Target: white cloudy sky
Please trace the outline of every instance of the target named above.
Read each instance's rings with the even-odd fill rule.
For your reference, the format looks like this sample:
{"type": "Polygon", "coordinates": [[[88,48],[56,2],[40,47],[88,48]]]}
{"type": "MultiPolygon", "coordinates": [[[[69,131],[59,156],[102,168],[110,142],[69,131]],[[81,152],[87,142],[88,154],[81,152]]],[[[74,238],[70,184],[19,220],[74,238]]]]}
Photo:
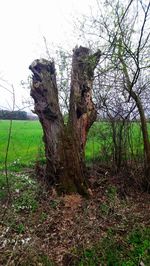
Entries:
{"type": "MultiPolygon", "coordinates": [[[[14,85],[17,105],[21,106],[22,98],[29,96],[29,91],[25,92],[20,85],[21,80],[26,80],[30,72],[28,67],[32,61],[36,58],[42,57],[44,53],[44,45],[43,36],[45,36],[49,44],[53,43],[54,46],[60,44],[63,46],[73,46],[81,41],[74,38],[73,33],[73,21],[82,14],[88,14],[90,11],[90,7],[96,3],[96,0],[12,0],[0,0],[0,34],[1,38],[0,45],[0,84],[5,86],[10,89],[10,87],[1,79],[7,80],[9,83],[14,85]]],[[[5,107],[12,104],[10,94],[4,88],[0,87],[1,92],[0,103],[0,108],[5,107]]]]}

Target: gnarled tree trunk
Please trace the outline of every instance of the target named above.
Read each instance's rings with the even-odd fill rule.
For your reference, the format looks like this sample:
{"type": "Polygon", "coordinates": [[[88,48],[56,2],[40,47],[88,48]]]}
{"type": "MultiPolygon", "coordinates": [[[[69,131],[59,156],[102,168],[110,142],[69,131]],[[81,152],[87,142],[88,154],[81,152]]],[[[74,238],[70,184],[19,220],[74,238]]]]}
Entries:
{"type": "Polygon", "coordinates": [[[73,192],[77,192],[81,194],[87,194],[87,188],[85,175],[84,154],[84,149],[85,147],[87,134],[90,127],[96,119],[96,111],[95,106],[92,100],[92,90],[94,74],[94,70],[100,58],[100,51],[92,55],[91,56],[89,48],[80,47],[75,49],[73,53],[72,68],[71,86],[70,101],[69,120],[67,125],[64,124],[63,118],[59,107],[57,83],[56,82],[56,74],[54,62],[51,62],[44,59],[34,61],[29,67],[33,74],[33,80],[31,90],[31,96],[33,97],[35,105],[35,112],[38,116],[42,126],[44,135],[43,138],[45,146],[46,164],[46,170],[45,175],[49,184],[56,184],[57,191],[68,193],[73,192]]]}

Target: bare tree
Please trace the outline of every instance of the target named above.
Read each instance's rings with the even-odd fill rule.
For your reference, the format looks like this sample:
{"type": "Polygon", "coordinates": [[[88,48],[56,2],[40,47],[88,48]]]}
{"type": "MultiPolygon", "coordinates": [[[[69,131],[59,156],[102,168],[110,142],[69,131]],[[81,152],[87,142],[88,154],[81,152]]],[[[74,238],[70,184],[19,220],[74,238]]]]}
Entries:
{"type": "Polygon", "coordinates": [[[116,71],[112,71],[110,76],[110,72],[101,74],[96,77],[94,87],[94,94],[95,100],[97,104],[97,108],[99,116],[102,120],[107,121],[107,127],[109,127],[110,136],[109,137],[111,141],[111,145],[108,145],[112,151],[111,157],[113,158],[112,163],[113,161],[113,166],[116,166],[116,170],[119,170],[122,165],[126,163],[129,156],[129,150],[128,135],[132,119],[134,119],[137,115],[137,109],[135,104],[133,101],[127,102],[127,96],[124,90],[121,77],[118,75],[116,71]]]}
{"type": "MultiPolygon", "coordinates": [[[[140,0],[141,7],[143,11],[143,16],[141,26],[139,30],[139,34],[137,36],[137,41],[135,45],[134,44],[130,45],[129,34],[132,38],[132,30],[128,31],[128,35],[126,35],[125,26],[129,26],[124,20],[126,15],[121,19],[117,9],[116,13],[118,24],[118,28],[119,32],[115,38],[114,43],[114,47],[116,54],[118,58],[117,61],[123,73],[124,79],[124,87],[126,91],[127,91],[129,95],[129,99],[132,98],[135,102],[140,116],[141,126],[143,137],[144,148],[145,156],[145,161],[146,175],[149,183],[150,179],[150,147],[146,117],[143,104],[140,95],[142,92],[144,86],[145,89],[145,84],[137,90],[137,86],[140,76],[143,67],[148,69],[147,63],[143,65],[145,49],[145,46],[148,45],[150,34],[145,28],[149,13],[150,9],[150,2],[145,7],[140,0]]],[[[131,25],[134,26],[135,22],[135,18],[131,25]]]]}
{"type": "Polygon", "coordinates": [[[140,118],[143,138],[145,162],[146,176],[145,183],[150,183],[150,147],[147,123],[144,96],[149,88],[150,83],[149,74],[149,70],[150,66],[148,58],[150,51],[150,38],[149,25],[150,5],[150,1],[133,0],[127,1],[111,1],[107,0],[102,10],[99,1],[97,2],[99,13],[96,17],[91,17],[87,22],[87,26],[82,27],[82,32],[84,29],[85,37],[93,39],[94,44],[102,49],[102,55],[100,65],[100,74],[106,71],[106,73],[111,73],[116,71],[120,73],[121,81],[121,86],[128,96],[128,102],[134,101],[138,110],[140,118]]]}

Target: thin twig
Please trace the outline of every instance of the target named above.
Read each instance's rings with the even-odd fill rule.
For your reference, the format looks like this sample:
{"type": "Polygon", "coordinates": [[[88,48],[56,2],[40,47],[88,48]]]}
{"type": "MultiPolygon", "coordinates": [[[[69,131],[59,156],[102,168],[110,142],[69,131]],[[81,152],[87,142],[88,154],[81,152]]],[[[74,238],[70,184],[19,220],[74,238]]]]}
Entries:
{"type": "MultiPolygon", "coordinates": [[[[12,117],[9,124],[8,136],[6,150],[5,158],[4,162],[5,170],[5,175],[6,179],[7,189],[9,195],[9,199],[11,198],[11,194],[9,181],[8,172],[8,160],[9,150],[11,138],[12,130],[12,124],[13,122],[12,117]]],[[[12,111],[14,111],[15,105],[15,97],[14,88],[12,84],[12,90],[13,100],[12,107],[12,111]]]]}

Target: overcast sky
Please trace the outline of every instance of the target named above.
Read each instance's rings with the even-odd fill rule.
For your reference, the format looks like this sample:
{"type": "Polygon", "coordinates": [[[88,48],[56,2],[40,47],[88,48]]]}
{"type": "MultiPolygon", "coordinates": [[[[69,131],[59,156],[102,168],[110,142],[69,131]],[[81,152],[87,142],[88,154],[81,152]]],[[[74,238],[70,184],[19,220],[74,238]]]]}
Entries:
{"type": "MultiPolygon", "coordinates": [[[[96,3],[96,0],[0,0],[0,32],[1,36],[0,47],[0,84],[11,88],[2,81],[2,79],[6,80],[15,87],[16,103],[21,107],[22,99],[27,97],[30,93],[23,90],[20,85],[21,80],[25,81],[30,73],[28,67],[33,60],[44,56],[45,51],[43,37],[45,36],[49,45],[53,43],[53,47],[60,45],[65,48],[69,46],[73,48],[76,44],[80,44],[80,40],[75,38],[73,34],[73,22],[82,14],[86,14],[90,13],[90,7],[96,3]]],[[[1,93],[0,102],[0,108],[5,107],[12,104],[10,94],[0,86],[1,93]]]]}

